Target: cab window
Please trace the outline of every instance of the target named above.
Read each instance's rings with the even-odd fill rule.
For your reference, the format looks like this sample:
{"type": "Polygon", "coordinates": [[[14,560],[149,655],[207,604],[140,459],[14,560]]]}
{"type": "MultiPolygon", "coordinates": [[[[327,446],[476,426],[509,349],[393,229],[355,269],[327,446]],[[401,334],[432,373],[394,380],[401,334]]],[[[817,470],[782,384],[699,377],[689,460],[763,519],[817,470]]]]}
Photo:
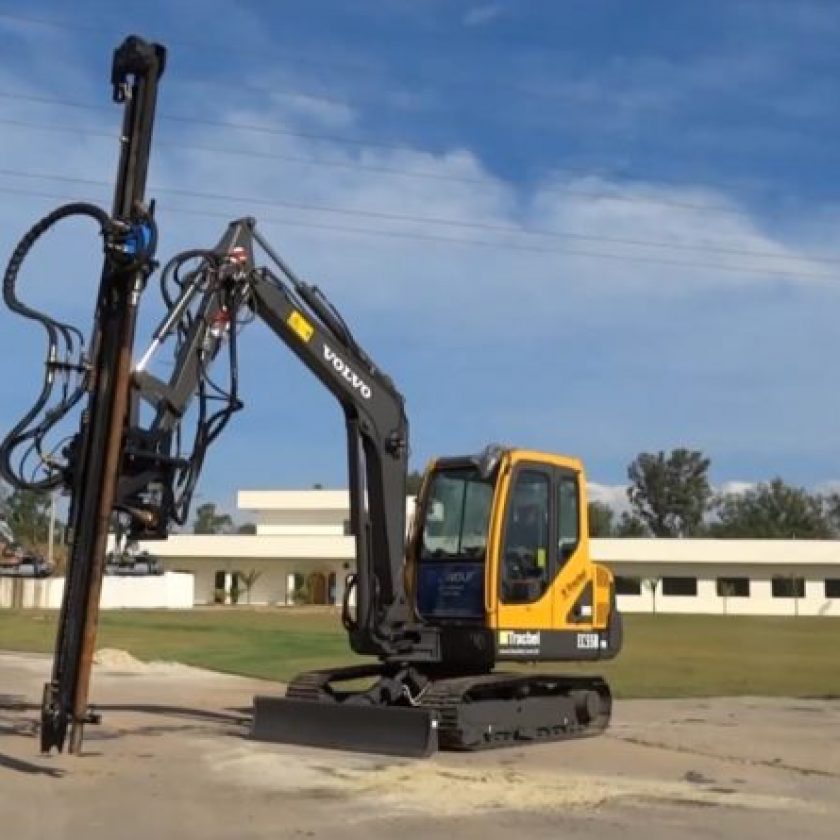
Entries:
{"type": "Polygon", "coordinates": [[[561,565],[571,556],[578,544],[580,535],[579,522],[579,508],[577,480],[572,476],[561,476],[558,485],[558,503],[557,508],[559,517],[557,534],[558,538],[558,558],[561,565]]]}
{"type": "Polygon", "coordinates": [[[518,473],[511,493],[506,523],[502,559],[502,600],[506,603],[528,603],[538,600],[545,592],[549,582],[549,534],[550,478],[545,472],[525,469],[518,473]]]}
{"type": "Polygon", "coordinates": [[[459,559],[480,560],[484,559],[493,493],[493,485],[481,479],[475,470],[461,469],[435,473],[426,505],[422,538],[421,560],[444,560],[459,559]]]}

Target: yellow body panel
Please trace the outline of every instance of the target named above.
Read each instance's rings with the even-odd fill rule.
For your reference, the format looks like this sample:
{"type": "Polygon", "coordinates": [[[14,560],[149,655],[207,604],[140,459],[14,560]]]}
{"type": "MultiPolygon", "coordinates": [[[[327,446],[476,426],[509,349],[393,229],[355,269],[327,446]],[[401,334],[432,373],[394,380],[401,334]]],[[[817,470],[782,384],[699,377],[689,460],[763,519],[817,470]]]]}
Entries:
{"type": "Polygon", "coordinates": [[[510,451],[502,465],[494,501],[487,555],[491,559],[486,568],[485,600],[489,624],[493,629],[572,630],[580,631],[605,628],[609,609],[609,598],[612,576],[609,571],[592,563],[589,548],[586,480],[583,465],[579,459],[555,454],[523,449],[510,451]],[[514,466],[524,462],[553,466],[573,471],[578,477],[579,497],[579,543],[540,599],[531,604],[503,604],[499,598],[502,539],[514,466]],[[589,581],[593,584],[593,607],[591,621],[569,623],[566,617],[589,581]],[[606,604],[606,609],[599,609],[599,603],[606,604]]]}
{"type": "MultiPolygon", "coordinates": [[[[589,546],[586,478],[582,462],[577,458],[525,449],[505,450],[499,465],[490,518],[486,552],[484,597],[487,626],[494,630],[547,630],[581,632],[606,629],[610,613],[613,578],[609,570],[592,562],[589,546]],[[578,480],[578,543],[540,598],[532,603],[520,604],[505,604],[500,599],[501,581],[502,546],[511,490],[511,480],[517,465],[526,463],[551,466],[574,472],[578,480]],[[589,582],[592,586],[591,614],[573,622],[568,621],[569,614],[589,582]]],[[[406,584],[410,597],[414,597],[416,587],[414,561],[421,536],[419,531],[421,516],[415,517],[409,544],[406,584]]],[[[430,477],[439,464],[433,460],[428,466],[418,499],[417,512],[424,510],[430,477]]]]}

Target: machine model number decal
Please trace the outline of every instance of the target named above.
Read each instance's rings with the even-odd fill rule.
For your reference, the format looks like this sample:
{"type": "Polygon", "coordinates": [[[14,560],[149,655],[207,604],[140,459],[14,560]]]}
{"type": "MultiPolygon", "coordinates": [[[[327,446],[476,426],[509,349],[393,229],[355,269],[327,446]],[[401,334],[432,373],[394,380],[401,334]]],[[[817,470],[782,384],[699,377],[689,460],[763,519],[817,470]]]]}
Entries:
{"type": "Polygon", "coordinates": [[[597,649],[600,647],[600,641],[599,634],[595,633],[578,633],[577,636],[576,645],[578,649],[584,649],[588,650],[597,649]]]}
{"type": "Polygon", "coordinates": [[[340,356],[327,345],[323,344],[324,359],[332,365],[335,370],[365,399],[370,399],[372,394],[370,386],[355,373],[340,356]]]}

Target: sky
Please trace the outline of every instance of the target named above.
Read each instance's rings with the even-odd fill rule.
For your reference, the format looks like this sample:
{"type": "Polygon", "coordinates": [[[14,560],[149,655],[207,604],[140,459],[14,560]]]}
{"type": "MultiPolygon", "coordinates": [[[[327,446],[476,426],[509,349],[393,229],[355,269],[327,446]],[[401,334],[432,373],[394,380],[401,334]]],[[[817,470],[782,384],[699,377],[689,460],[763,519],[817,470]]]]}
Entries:
{"type": "MultiPolygon", "coordinates": [[[[836,98],[840,6],[831,2],[623,2],[619,0],[462,2],[458,0],[270,2],[266,0],[154,0],[120,7],[94,0],[19,3],[0,0],[0,256],[4,261],[25,229],[60,202],[82,199],[110,206],[121,108],[110,101],[111,50],[129,33],[166,44],[168,63],[161,82],[148,194],[157,200],[161,259],[185,248],[213,246],[229,219],[252,214],[274,247],[298,273],[324,290],[350,323],[359,341],[406,395],[413,466],[421,468],[431,456],[477,451],[490,441],[580,455],[600,498],[621,502],[628,464],[639,452],[685,446],[706,452],[716,486],[737,486],[777,477],[814,489],[840,481],[840,400],[836,372],[840,302],[840,115],[836,98]]],[[[198,498],[233,508],[238,488],[344,487],[346,480],[343,416],[336,402],[266,329],[254,324],[242,337],[241,388],[246,405],[208,456],[198,498]]],[[[96,230],[75,221],[46,239],[21,275],[21,296],[89,329],[101,257],[96,230]]],[[[0,430],[8,429],[28,407],[41,380],[43,340],[36,328],[3,310],[0,314],[0,430]]],[[[154,281],[145,295],[137,356],[161,310],[154,281]]]]}

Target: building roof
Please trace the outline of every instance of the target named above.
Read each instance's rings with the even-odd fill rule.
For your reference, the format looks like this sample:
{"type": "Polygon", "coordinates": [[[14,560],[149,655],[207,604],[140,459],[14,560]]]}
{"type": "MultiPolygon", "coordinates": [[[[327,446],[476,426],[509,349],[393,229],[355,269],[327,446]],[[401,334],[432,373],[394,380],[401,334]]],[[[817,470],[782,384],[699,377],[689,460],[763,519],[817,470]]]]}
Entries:
{"type": "Polygon", "coordinates": [[[355,558],[355,541],[349,537],[325,535],[205,535],[179,534],[170,536],[166,541],[151,541],[141,543],[141,547],[162,558],[173,558],[216,559],[222,558],[263,559],[295,559],[350,560],[355,558]]]}
{"type": "Polygon", "coordinates": [[[598,538],[590,540],[593,559],[609,564],[650,562],[655,563],[781,565],[840,565],[840,541],[830,540],[713,539],[620,538],[598,538]]]}
{"type": "Polygon", "coordinates": [[[277,510],[300,511],[308,510],[329,511],[349,510],[349,490],[331,490],[313,489],[309,490],[242,490],[238,492],[237,504],[239,509],[259,511],[264,510],[277,510]]]}
{"type": "MultiPolygon", "coordinates": [[[[794,540],[753,540],[634,538],[615,539],[597,538],[591,540],[592,559],[618,569],[624,564],[678,564],[822,566],[827,565],[840,567],[840,541],[794,540]]],[[[163,558],[187,557],[200,559],[239,558],[290,560],[298,559],[351,560],[355,558],[355,543],[352,537],[335,535],[207,535],[177,534],[163,542],[155,541],[142,544],[143,548],[163,558]]]]}

